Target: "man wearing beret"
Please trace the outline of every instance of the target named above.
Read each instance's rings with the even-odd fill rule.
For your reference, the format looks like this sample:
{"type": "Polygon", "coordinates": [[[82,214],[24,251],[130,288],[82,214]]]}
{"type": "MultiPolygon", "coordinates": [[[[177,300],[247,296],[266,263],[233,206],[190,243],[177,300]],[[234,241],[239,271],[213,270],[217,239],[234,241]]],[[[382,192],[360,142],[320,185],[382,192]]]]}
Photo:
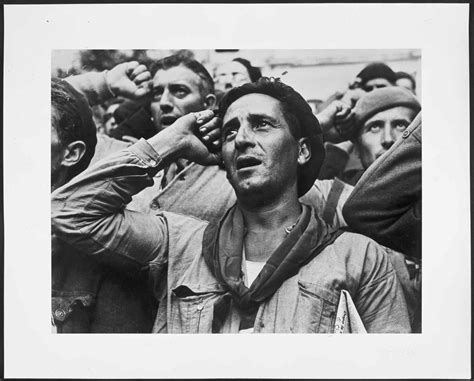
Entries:
{"type": "Polygon", "coordinates": [[[421,109],[421,105],[413,94],[402,88],[398,87],[389,87],[375,90],[362,97],[356,104],[353,111],[355,116],[354,133],[354,142],[359,151],[361,161],[364,169],[367,169],[373,162],[390,148],[402,135],[404,131],[410,124],[421,109]]]}
{"type": "MultiPolygon", "coordinates": [[[[337,153],[331,152],[331,158],[339,158],[338,163],[325,162],[323,168],[331,176],[326,178],[330,178],[336,176],[348,184],[355,185],[367,168],[393,145],[396,140],[400,138],[405,130],[421,109],[421,105],[415,96],[406,89],[394,86],[377,89],[363,95],[356,103],[351,111],[349,105],[343,105],[344,111],[340,111],[341,107],[329,107],[320,114],[324,115],[338,112],[344,112],[345,125],[341,128],[334,121],[323,124],[328,126],[333,125],[338,130],[341,141],[349,141],[353,143],[347,147],[340,145],[331,149],[337,153]],[[363,169],[345,171],[345,166],[354,147],[358,153],[363,169]],[[336,166],[328,171],[330,165],[336,166]]],[[[325,119],[334,119],[334,115],[325,117],[325,119]]],[[[340,106],[345,103],[339,102],[340,106]]]]}
{"type": "Polygon", "coordinates": [[[409,332],[410,328],[405,301],[398,279],[385,251],[372,240],[358,234],[334,232],[320,219],[312,207],[299,202],[298,198],[313,185],[324,157],[320,126],[311,109],[298,92],[278,81],[264,78],[231,90],[222,101],[217,119],[211,110],[185,115],[150,139],[142,139],[129,148],[95,165],[53,195],[52,211],[53,231],[66,241],[75,245],[96,258],[128,273],[148,266],[150,287],[159,303],[154,329],[158,333],[310,332],[317,333],[334,333],[336,310],[342,290],[350,294],[367,332],[409,332]],[[151,183],[152,176],[169,162],[181,157],[206,165],[217,163],[218,155],[210,152],[204,142],[220,141],[222,157],[228,179],[236,193],[237,201],[217,224],[168,212],[153,216],[124,209],[133,195],[151,183]]]}
{"type": "MultiPolygon", "coordinates": [[[[400,215],[400,210],[404,209],[403,205],[408,202],[408,197],[420,200],[419,209],[421,209],[421,152],[419,148],[417,152],[419,157],[412,156],[404,161],[384,161],[385,165],[377,173],[377,177],[371,174],[370,181],[364,180],[364,188],[379,187],[384,184],[385,192],[369,197],[361,196],[359,188],[354,196],[359,202],[357,208],[363,217],[371,216],[373,222],[369,223],[366,218],[364,227],[360,228],[353,206],[344,207],[344,216],[355,231],[368,233],[379,242],[395,250],[402,250],[403,254],[389,249],[390,257],[404,290],[412,326],[414,332],[421,332],[421,254],[419,248],[419,241],[413,241],[412,236],[421,237],[421,226],[417,225],[416,231],[408,232],[415,225],[405,216],[400,215]],[[399,215],[402,217],[396,223],[398,237],[394,238],[383,225],[387,220],[394,221],[399,215]],[[371,212],[372,208],[385,203],[385,209],[371,212]],[[397,179],[396,187],[392,179],[397,179]]],[[[355,122],[351,133],[355,146],[358,150],[364,169],[357,177],[357,181],[380,157],[384,156],[396,142],[409,135],[408,129],[421,109],[421,105],[412,93],[402,87],[388,87],[370,92],[360,99],[353,110],[355,122]]]]}

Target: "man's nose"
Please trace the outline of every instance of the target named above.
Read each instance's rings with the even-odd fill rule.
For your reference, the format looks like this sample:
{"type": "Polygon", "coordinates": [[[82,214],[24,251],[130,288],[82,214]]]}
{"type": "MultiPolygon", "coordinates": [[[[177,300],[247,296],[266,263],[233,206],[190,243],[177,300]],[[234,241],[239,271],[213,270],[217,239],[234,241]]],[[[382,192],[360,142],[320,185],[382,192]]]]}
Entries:
{"type": "Polygon", "coordinates": [[[393,132],[390,126],[385,126],[382,138],[382,147],[387,150],[394,144],[394,139],[393,132]]]}
{"type": "Polygon", "coordinates": [[[170,112],[173,108],[172,98],[170,92],[166,89],[165,89],[160,99],[160,108],[162,112],[167,113],[165,112],[170,112]]]}
{"type": "Polygon", "coordinates": [[[254,135],[252,130],[250,126],[246,125],[242,125],[238,130],[235,139],[235,144],[236,148],[240,150],[244,149],[249,146],[253,146],[254,144],[254,135]]]}

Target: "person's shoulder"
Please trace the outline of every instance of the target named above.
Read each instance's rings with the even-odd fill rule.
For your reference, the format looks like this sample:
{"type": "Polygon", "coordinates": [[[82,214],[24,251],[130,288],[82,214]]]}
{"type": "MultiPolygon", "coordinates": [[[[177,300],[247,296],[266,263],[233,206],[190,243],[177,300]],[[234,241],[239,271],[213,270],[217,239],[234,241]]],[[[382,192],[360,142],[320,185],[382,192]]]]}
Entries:
{"type": "Polygon", "coordinates": [[[300,279],[314,283],[316,278],[319,283],[323,283],[341,289],[357,292],[360,284],[368,279],[382,279],[390,272],[390,266],[387,254],[383,248],[371,239],[360,234],[348,232],[343,232],[331,243],[324,248],[319,255],[315,257],[305,266],[300,271],[300,279]]]}
{"type": "Polygon", "coordinates": [[[358,264],[362,266],[379,266],[387,260],[387,252],[385,248],[372,239],[361,234],[349,232],[345,231],[331,244],[333,254],[343,259],[345,262],[353,265],[358,264]]]}

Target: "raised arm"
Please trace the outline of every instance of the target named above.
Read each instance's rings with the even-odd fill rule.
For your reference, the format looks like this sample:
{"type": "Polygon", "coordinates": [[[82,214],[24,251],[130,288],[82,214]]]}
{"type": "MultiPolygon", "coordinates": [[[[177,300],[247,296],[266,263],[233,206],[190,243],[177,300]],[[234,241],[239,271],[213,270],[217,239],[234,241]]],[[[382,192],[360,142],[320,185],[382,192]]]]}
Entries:
{"type": "Polygon", "coordinates": [[[393,145],[390,150],[373,163],[360,179],[343,208],[343,215],[351,230],[367,235],[383,245],[405,254],[421,258],[421,112],[404,133],[402,138],[393,145]]]}
{"type": "Polygon", "coordinates": [[[134,61],[119,64],[110,70],[106,70],[101,72],[90,72],[65,78],[66,81],[85,96],[91,106],[96,105],[116,96],[121,96],[132,99],[139,99],[147,95],[150,91],[149,86],[151,75],[145,66],[134,61]]]}
{"type": "Polygon", "coordinates": [[[98,256],[101,260],[114,265],[139,266],[166,256],[167,250],[167,225],[163,217],[150,216],[125,209],[125,205],[130,202],[132,196],[153,183],[152,178],[156,172],[176,159],[182,157],[203,164],[217,163],[217,157],[209,152],[201,140],[204,136],[208,136],[208,141],[215,142],[219,139],[218,119],[213,117],[213,111],[204,111],[200,113],[189,114],[177,120],[174,124],[147,141],[142,139],[132,146],[97,163],[52,194],[52,231],[56,236],[88,254],[98,256]],[[200,138],[192,132],[198,129],[204,131],[200,138]]]}

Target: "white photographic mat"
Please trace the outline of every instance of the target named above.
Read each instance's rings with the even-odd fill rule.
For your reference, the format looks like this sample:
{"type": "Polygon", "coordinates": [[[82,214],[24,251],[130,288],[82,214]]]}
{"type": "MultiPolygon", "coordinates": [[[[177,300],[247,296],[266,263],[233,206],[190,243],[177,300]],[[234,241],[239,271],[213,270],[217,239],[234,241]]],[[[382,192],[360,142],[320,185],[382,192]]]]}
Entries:
{"type": "Polygon", "coordinates": [[[254,377],[277,378],[470,378],[470,288],[469,97],[468,4],[245,4],[125,5],[5,5],[4,78],[4,207],[5,229],[5,306],[4,311],[5,377],[92,378],[239,378],[254,377]],[[423,333],[407,335],[155,335],[51,335],[50,154],[50,83],[52,50],[72,49],[180,49],[412,49],[421,51],[423,137],[423,333]]]}

